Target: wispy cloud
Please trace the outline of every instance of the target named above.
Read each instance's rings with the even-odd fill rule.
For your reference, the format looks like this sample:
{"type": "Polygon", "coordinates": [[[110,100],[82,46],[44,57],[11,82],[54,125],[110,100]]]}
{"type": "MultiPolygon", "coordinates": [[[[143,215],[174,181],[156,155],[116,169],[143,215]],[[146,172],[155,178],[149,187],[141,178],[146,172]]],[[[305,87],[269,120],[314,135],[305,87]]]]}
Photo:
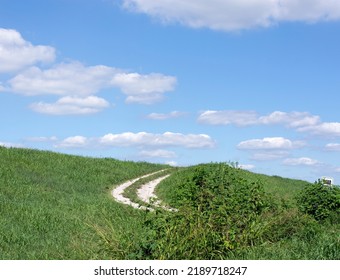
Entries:
{"type": "Polygon", "coordinates": [[[253,155],[249,158],[252,160],[259,161],[269,161],[281,159],[285,158],[290,155],[290,152],[288,151],[276,150],[277,151],[272,150],[268,150],[266,151],[256,152],[252,154],[253,155]]]}
{"type": "Polygon", "coordinates": [[[321,164],[318,160],[312,159],[308,157],[301,157],[299,158],[288,158],[283,161],[284,166],[285,165],[298,166],[302,165],[303,166],[313,166],[321,164]]]}
{"type": "Polygon", "coordinates": [[[108,134],[99,139],[100,144],[110,146],[134,146],[157,147],[166,147],[175,146],[189,148],[211,148],[215,146],[215,142],[213,140],[209,135],[203,134],[184,134],[180,133],[166,132],[162,134],[156,134],[144,132],[135,133],[129,132],[119,134],[108,134]]]}
{"type": "Polygon", "coordinates": [[[161,134],[157,134],[145,132],[131,133],[133,132],[124,132],[126,133],[112,134],[113,133],[107,134],[101,137],[93,137],[89,138],[84,136],[75,136],[69,137],[56,143],[54,147],[61,148],[99,148],[122,147],[134,147],[142,150],[139,152],[145,155],[143,156],[162,157],[174,157],[177,155],[172,152],[157,148],[174,147],[179,147],[193,149],[206,149],[215,147],[215,142],[209,135],[203,134],[187,134],[168,132],[161,134]]]}
{"type": "Polygon", "coordinates": [[[327,145],[326,143],[325,149],[328,151],[339,151],[340,153],[340,143],[328,143],[327,145]]]}
{"type": "Polygon", "coordinates": [[[173,22],[182,24],[194,28],[208,28],[216,30],[231,31],[261,27],[268,27],[281,22],[292,21],[314,22],[321,21],[340,20],[340,5],[338,1],[330,0],[255,0],[251,1],[247,0],[212,0],[208,1],[204,0],[161,0],[157,1],[151,0],[124,0],[123,5],[126,9],[135,12],[147,14],[158,19],[164,23],[169,23],[173,22]]]}
{"type": "Polygon", "coordinates": [[[311,114],[307,112],[287,112],[275,111],[267,115],[261,116],[255,111],[234,111],[230,110],[220,111],[210,111],[203,111],[198,118],[198,121],[203,124],[214,125],[233,125],[240,126],[263,125],[284,125],[289,127],[296,128],[310,126],[318,124],[320,121],[320,117],[311,114]]]}
{"type": "Polygon", "coordinates": [[[158,150],[143,150],[138,153],[138,155],[144,158],[173,158],[177,157],[176,153],[172,151],[160,149],[156,149],[158,150]]]}
{"type": "Polygon", "coordinates": [[[287,112],[275,111],[267,115],[260,116],[256,111],[233,111],[229,110],[221,111],[215,111],[209,110],[201,113],[198,118],[198,122],[202,124],[213,125],[234,125],[242,127],[258,125],[282,125],[300,132],[305,132],[314,135],[329,137],[336,137],[340,136],[340,122],[323,122],[319,116],[311,114],[307,112],[287,112]]]}
{"type": "Polygon", "coordinates": [[[214,125],[230,125],[245,126],[254,125],[259,123],[258,118],[259,120],[258,114],[254,111],[234,111],[230,110],[222,111],[217,111],[210,110],[202,112],[198,118],[198,122],[203,124],[214,125]]]}
{"type": "Polygon", "coordinates": [[[58,138],[55,136],[48,137],[42,136],[38,136],[40,137],[29,137],[25,139],[26,141],[31,142],[43,143],[44,142],[54,142],[58,141],[58,138]]]}
{"type": "Polygon", "coordinates": [[[146,116],[146,118],[154,120],[163,120],[175,118],[178,118],[186,114],[187,113],[177,111],[173,111],[169,113],[152,113],[146,116]]]}

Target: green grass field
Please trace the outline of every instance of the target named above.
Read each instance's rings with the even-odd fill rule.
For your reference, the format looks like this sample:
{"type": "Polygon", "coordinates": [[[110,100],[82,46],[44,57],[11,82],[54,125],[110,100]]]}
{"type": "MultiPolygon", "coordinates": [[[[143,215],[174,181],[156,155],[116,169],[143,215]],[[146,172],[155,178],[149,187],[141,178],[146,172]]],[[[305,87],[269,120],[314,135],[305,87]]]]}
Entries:
{"type": "MultiPolygon", "coordinates": [[[[170,168],[171,176],[162,182],[157,189],[157,195],[171,206],[180,209],[174,213],[161,210],[154,212],[142,211],[116,202],[111,196],[110,192],[115,185],[142,175],[171,167],[143,162],[131,162],[105,158],[100,159],[67,155],[36,150],[0,147],[0,259],[183,259],[340,259],[340,229],[338,216],[333,215],[331,219],[319,221],[299,212],[295,197],[309,183],[275,176],[266,176],[234,168],[224,164],[209,164],[184,168],[170,168]]],[[[143,180],[126,190],[126,195],[136,201],[135,189],[143,180]]]]}
{"type": "Polygon", "coordinates": [[[138,176],[165,168],[163,166],[143,162],[139,163],[119,161],[112,159],[99,159],[80,157],[25,149],[5,148],[0,148],[0,259],[107,259],[113,257],[102,250],[103,244],[102,232],[109,232],[108,227],[114,224],[114,231],[111,235],[126,231],[132,239],[144,229],[140,226],[142,213],[127,206],[116,203],[110,195],[110,190],[117,184],[138,176]]]}

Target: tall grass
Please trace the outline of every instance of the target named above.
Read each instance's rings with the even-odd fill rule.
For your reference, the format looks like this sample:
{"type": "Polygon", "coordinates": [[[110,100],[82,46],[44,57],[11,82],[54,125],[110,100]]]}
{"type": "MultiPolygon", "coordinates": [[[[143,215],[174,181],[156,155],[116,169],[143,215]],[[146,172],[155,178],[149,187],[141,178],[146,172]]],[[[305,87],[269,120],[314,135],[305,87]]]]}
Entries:
{"type": "Polygon", "coordinates": [[[133,225],[136,234],[143,230],[141,223],[142,219],[142,213],[117,203],[110,197],[110,191],[114,185],[135,177],[164,168],[164,166],[152,164],[144,162],[138,163],[108,159],[98,159],[72,156],[26,149],[0,148],[0,259],[95,259],[112,258],[112,254],[106,254],[101,245],[102,240],[97,231],[106,228],[108,224],[114,225],[114,231],[129,231],[133,225]]]}

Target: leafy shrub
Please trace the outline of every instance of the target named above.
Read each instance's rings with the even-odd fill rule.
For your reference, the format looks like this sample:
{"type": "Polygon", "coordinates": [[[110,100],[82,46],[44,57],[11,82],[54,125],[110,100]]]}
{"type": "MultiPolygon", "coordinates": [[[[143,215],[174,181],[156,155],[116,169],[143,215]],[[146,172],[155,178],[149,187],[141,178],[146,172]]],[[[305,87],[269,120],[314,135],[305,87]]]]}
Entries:
{"type": "Polygon", "coordinates": [[[320,181],[306,187],[305,189],[301,191],[297,198],[298,205],[300,212],[308,214],[312,216],[317,220],[324,220],[331,217],[339,216],[340,212],[340,189],[336,187],[325,186],[320,181]]]}
{"type": "Polygon", "coordinates": [[[177,186],[177,202],[180,211],[173,213],[159,212],[147,222],[153,230],[154,234],[150,241],[153,245],[153,257],[159,259],[221,259],[231,251],[247,246],[252,246],[261,242],[265,229],[261,220],[261,214],[274,206],[269,196],[264,192],[261,182],[248,181],[241,176],[240,170],[223,163],[199,165],[195,168],[190,176],[181,185],[177,186]]]}

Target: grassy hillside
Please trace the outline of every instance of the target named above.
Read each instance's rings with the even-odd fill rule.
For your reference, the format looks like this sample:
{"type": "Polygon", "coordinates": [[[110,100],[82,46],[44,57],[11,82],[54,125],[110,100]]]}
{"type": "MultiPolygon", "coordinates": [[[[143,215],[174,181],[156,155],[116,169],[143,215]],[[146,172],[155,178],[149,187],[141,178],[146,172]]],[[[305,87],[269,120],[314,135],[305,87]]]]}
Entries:
{"type": "MultiPolygon", "coordinates": [[[[340,259],[340,230],[338,209],[327,219],[319,220],[308,214],[301,212],[296,197],[308,184],[307,182],[257,174],[230,167],[227,163],[207,164],[185,168],[169,169],[172,175],[161,183],[157,189],[157,195],[173,207],[179,208],[179,212],[169,212],[161,210],[154,212],[141,211],[115,202],[109,192],[115,185],[135,177],[162,169],[165,165],[157,165],[143,162],[139,163],[107,159],[87,158],[33,150],[0,147],[0,259],[340,259]]],[[[135,190],[142,182],[137,182],[124,194],[136,201],[135,190]]]]}
{"type": "Polygon", "coordinates": [[[114,185],[135,177],[164,168],[164,166],[146,163],[123,162],[112,159],[99,159],[80,157],[26,149],[4,148],[0,147],[0,259],[100,259],[113,257],[103,251],[101,233],[105,231],[111,232],[110,226],[115,225],[114,231],[111,236],[120,232],[125,232],[132,235],[142,234],[141,218],[143,214],[126,206],[116,203],[110,196],[109,192],[114,185]]]}

